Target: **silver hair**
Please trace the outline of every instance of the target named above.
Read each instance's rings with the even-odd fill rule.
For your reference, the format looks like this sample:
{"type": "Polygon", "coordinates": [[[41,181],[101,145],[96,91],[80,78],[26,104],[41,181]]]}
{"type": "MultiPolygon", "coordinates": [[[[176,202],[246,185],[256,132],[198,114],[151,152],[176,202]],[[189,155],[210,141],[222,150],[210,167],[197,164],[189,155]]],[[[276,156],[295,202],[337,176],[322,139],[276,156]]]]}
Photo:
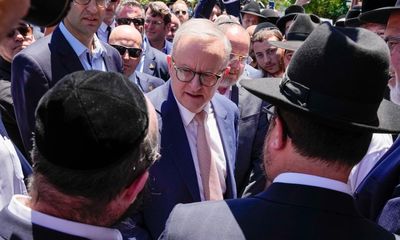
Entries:
{"type": "Polygon", "coordinates": [[[197,18],[199,19],[191,19],[181,25],[178,29],[175,35],[173,42],[173,48],[171,54],[173,57],[174,53],[174,49],[177,49],[178,44],[182,37],[192,36],[199,39],[210,38],[210,37],[218,39],[223,42],[224,48],[224,52],[223,67],[228,66],[232,49],[230,42],[223,32],[217,28],[215,24],[211,21],[207,19],[203,19],[197,18]]]}
{"type": "Polygon", "coordinates": [[[145,12],[143,7],[138,1],[134,0],[121,0],[121,2],[119,3],[115,12],[115,15],[118,16],[120,14],[124,7],[137,7],[141,9],[142,15],[141,17],[145,18],[145,12]]]}

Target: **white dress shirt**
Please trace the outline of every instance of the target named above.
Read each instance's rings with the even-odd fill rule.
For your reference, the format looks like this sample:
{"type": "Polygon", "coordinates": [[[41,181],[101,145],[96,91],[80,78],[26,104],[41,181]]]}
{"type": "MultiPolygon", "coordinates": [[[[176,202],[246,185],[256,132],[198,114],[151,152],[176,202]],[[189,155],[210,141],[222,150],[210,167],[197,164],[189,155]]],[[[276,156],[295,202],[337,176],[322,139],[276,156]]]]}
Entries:
{"type": "Polygon", "coordinates": [[[63,23],[62,21],[59,25],[60,30],[68,42],[71,46],[78,57],[81,63],[85,70],[94,70],[107,71],[107,69],[103,58],[106,54],[106,50],[104,49],[97,36],[94,33],[93,42],[93,48],[92,52],[84,45],[74,36],[70,33],[63,23]]]}
{"type": "Polygon", "coordinates": [[[288,173],[283,173],[277,176],[273,181],[275,183],[279,183],[298,184],[302,185],[318,187],[337,191],[352,195],[350,188],[347,184],[340,181],[313,175],[299,173],[287,172],[288,173]]]}
{"type": "MultiPolygon", "coordinates": [[[[203,111],[207,111],[206,126],[206,137],[211,149],[212,156],[215,161],[221,186],[222,192],[224,194],[226,190],[226,183],[227,169],[226,160],[223,147],[221,138],[217,124],[214,111],[211,104],[207,104],[203,111]]],[[[176,100],[180,113],[190,147],[191,153],[193,159],[196,172],[196,175],[200,193],[201,200],[204,201],[205,199],[204,193],[197,154],[196,140],[197,138],[197,124],[194,118],[196,114],[191,112],[182,105],[176,100]]]]}
{"type": "Polygon", "coordinates": [[[24,178],[20,161],[17,154],[13,144],[8,138],[4,136],[0,136],[0,199],[0,210],[4,207],[9,203],[11,199],[14,194],[28,194],[24,183],[24,178]]]}
{"type": "Polygon", "coordinates": [[[90,239],[103,240],[122,240],[122,236],[120,232],[116,229],[108,228],[81,223],[63,219],[52,216],[33,210],[24,204],[24,201],[29,200],[31,197],[20,195],[14,195],[9,205],[8,206],[8,210],[15,216],[26,222],[33,223],[54,230],[68,234],[90,239]]]}

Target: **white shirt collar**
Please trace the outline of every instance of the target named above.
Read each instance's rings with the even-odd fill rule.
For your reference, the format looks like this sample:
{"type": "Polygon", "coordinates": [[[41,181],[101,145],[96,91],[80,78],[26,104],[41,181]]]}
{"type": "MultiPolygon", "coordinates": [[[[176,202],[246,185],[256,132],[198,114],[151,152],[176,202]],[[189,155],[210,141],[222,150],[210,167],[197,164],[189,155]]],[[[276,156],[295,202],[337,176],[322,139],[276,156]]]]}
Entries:
{"type": "Polygon", "coordinates": [[[275,178],[273,182],[276,183],[281,183],[298,184],[317,187],[329,189],[345,193],[352,195],[350,187],[345,183],[335,180],[327,178],[317,176],[313,175],[298,173],[289,172],[287,173],[283,173],[279,175],[275,178]]]}
{"type": "Polygon", "coordinates": [[[29,200],[30,197],[22,195],[14,195],[9,205],[8,206],[8,210],[14,215],[23,221],[28,223],[32,223],[43,226],[61,232],[73,235],[90,239],[103,240],[109,240],[113,239],[118,240],[122,240],[122,236],[120,232],[116,229],[108,228],[80,223],[67,220],[48,215],[31,209],[24,204],[22,200],[29,200]]]}
{"type": "Polygon", "coordinates": [[[115,26],[116,23],[115,18],[112,23],[109,25],[105,24],[107,23],[102,22],[99,28],[102,32],[106,32],[108,26],[110,26],[112,29],[116,27],[115,26]]]}
{"type": "MultiPolygon", "coordinates": [[[[70,44],[77,56],[81,56],[81,55],[91,51],[74,36],[68,30],[63,23],[62,21],[59,25],[59,28],[69,44],[70,44]]],[[[93,36],[93,41],[94,47],[92,53],[93,58],[97,58],[101,56],[106,53],[106,52],[95,33],[93,36]]]]}
{"type": "MultiPolygon", "coordinates": [[[[192,121],[196,114],[190,111],[181,104],[179,102],[176,98],[174,95],[174,97],[177,103],[184,126],[187,127],[192,121]]],[[[207,115],[210,111],[210,103],[207,103],[203,110],[207,112],[207,115]]]]}

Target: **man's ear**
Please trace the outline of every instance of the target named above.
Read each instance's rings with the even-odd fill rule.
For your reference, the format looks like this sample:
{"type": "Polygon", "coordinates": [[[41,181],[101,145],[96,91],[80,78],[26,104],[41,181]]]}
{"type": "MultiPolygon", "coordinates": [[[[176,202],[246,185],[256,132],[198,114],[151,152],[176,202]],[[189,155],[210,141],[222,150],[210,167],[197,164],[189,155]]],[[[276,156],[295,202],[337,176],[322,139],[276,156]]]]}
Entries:
{"type": "Polygon", "coordinates": [[[278,116],[274,118],[274,127],[270,130],[270,134],[269,138],[270,138],[269,144],[270,146],[269,147],[276,150],[279,150],[285,147],[287,138],[284,136],[284,132],[283,123],[280,117],[278,116]]]}
{"type": "Polygon", "coordinates": [[[167,55],[166,61],[167,59],[168,69],[171,74],[172,72],[172,56],[171,55],[167,55]]]}
{"type": "Polygon", "coordinates": [[[145,171],[144,173],[131,183],[128,187],[123,190],[121,198],[130,203],[133,203],[137,196],[143,188],[144,187],[149,175],[148,171],[145,171]]]}

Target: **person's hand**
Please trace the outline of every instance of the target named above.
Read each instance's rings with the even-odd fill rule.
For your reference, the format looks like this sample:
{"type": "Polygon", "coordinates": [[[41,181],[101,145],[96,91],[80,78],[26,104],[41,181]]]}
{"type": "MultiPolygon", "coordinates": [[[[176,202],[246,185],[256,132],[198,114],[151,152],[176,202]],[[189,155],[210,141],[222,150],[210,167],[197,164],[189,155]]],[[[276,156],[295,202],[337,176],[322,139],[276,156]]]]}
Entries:
{"type": "Polygon", "coordinates": [[[30,0],[0,0],[0,30],[1,28],[0,35],[0,40],[2,40],[5,36],[13,27],[17,25],[20,19],[24,17],[27,13],[30,5],[30,0]]]}
{"type": "Polygon", "coordinates": [[[302,6],[310,3],[312,1],[310,0],[296,0],[295,4],[293,5],[298,5],[302,6]]]}

